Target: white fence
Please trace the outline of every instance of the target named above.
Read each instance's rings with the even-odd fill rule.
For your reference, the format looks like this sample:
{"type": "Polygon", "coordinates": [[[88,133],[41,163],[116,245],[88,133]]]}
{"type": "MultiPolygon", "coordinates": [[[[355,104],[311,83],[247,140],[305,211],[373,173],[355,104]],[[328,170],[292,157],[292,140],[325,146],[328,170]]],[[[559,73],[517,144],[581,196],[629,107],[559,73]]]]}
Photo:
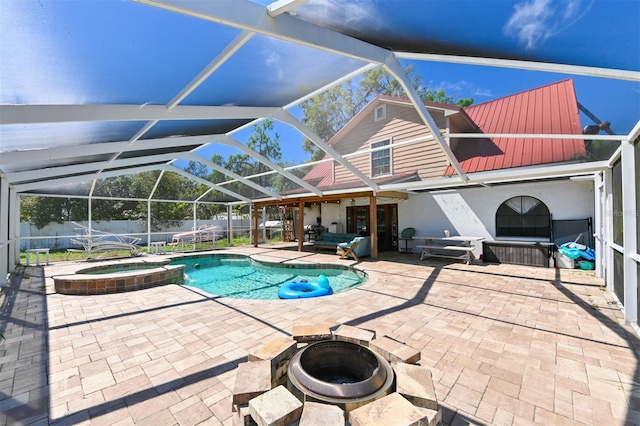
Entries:
{"type": "MultiPolygon", "coordinates": [[[[39,230],[29,222],[20,223],[20,250],[39,248],[49,248],[53,250],[62,250],[70,248],[78,248],[77,244],[72,243],[71,239],[83,234],[83,230],[78,230],[78,224],[88,227],[88,222],[65,222],[61,224],[52,223],[39,230]]],[[[147,225],[134,220],[116,220],[112,221],[93,221],[90,227],[98,231],[131,236],[141,237],[140,245],[146,245],[148,238],[147,225]]],[[[173,234],[190,231],[194,228],[194,221],[185,220],[181,222],[180,226],[166,227],[159,231],[152,232],[150,240],[171,242],[173,234]]],[[[223,238],[227,238],[227,218],[210,220],[197,220],[195,227],[212,226],[218,226],[223,238]]],[[[232,226],[234,235],[248,235],[251,224],[250,218],[234,219],[232,226]]]]}

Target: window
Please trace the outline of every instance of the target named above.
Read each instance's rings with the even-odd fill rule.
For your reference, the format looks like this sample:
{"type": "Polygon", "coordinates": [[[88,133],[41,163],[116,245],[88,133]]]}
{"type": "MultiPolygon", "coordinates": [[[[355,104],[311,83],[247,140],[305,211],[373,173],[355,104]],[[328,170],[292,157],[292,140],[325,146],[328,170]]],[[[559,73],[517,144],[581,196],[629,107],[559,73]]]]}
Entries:
{"type": "Polygon", "coordinates": [[[501,237],[517,237],[540,238],[550,239],[551,233],[551,215],[546,205],[536,198],[527,196],[517,196],[510,199],[501,204],[496,213],[496,236],[501,237]]]}
{"type": "Polygon", "coordinates": [[[383,120],[386,118],[386,105],[381,105],[377,107],[376,107],[374,111],[374,120],[375,122],[383,120]]]}
{"type": "Polygon", "coordinates": [[[386,141],[376,142],[371,144],[371,148],[374,149],[384,147],[386,146],[390,148],[376,150],[371,153],[371,177],[375,177],[387,175],[391,174],[391,151],[390,147],[391,143],[391,140],[384,140],[386,141]]]}

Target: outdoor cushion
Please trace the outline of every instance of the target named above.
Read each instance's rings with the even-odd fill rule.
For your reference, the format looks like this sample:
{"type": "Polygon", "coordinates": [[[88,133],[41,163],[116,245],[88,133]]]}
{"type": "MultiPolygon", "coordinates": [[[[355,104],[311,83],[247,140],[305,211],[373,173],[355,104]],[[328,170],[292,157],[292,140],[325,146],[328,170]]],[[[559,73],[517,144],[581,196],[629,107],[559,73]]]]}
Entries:
{"type": "Polygon", "coordinates": [[[344,250],[345,252],[357,242],[359,243],[353,248],[353,252],[356,257],[361,257],[370,256],[370,237],[368,236],[362,237],[357,235],[352,241],[336,245],[344,250]]]}
{"type": "Polygon", "coordinates": [[[360,235],[352,233],[329,233],[325,232],[314,241],[314,246],[325,247],[329,247],[334,248],[340,243],[344,242],[348,242],[360,235]]]}

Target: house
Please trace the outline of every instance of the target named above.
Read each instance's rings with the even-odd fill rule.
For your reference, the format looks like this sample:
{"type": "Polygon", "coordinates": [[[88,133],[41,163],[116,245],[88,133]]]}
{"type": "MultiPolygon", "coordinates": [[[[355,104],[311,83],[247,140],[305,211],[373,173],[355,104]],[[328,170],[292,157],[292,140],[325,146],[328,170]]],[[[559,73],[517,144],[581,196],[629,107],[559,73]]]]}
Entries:
{"type": "MultiPolygon", "coordinates": [[[[446,228],[453,235],[475,235],[489,240],[552,241],[554,223],[563,228],[561,239],[581,234],[586,239],[589,235],[590,218],[594,217],[594,190],[592,181],[571,179],[572,171],[536,177],[535,169],[556,165],[581,164],[589,156],[582,138],[544,138],[539,136],[552,134],[577,135],[583,134],[573,81],[569,79],[466,108],[426,102],[426,107],[463,171],[471,176],[486,176],[486,181],[470,185],[460,181],[449,157],[408,99],[379,95],[356,115],[328,143],[353,166],[383,189],[375,194],[378,251],[398,250],[398,235],[403,228],[414,227],[418,235],[441,234],[446,228]],[[455,136],[462,133],[479,135],[470,139],[455,136]],[[510,134],[532,134],[531,138],[514,137],[510,134]]],[[[328,161],[313,166],[303,179],[327,194],[333,194],[331,200],[307,200],[307,207],[318,210],[304,213],[313,219],[321,215],[323,224],[339,224],[347,232],[367,234],[371,228],[372,202],[361,179],[338,161],[328,161]]]]}

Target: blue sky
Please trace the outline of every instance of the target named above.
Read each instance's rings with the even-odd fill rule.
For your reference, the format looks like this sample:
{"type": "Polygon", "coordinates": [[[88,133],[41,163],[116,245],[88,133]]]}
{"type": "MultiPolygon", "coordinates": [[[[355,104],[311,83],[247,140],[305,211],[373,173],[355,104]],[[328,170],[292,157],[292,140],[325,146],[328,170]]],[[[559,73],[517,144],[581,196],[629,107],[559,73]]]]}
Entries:
{"type": "MultiPolygon", "coordinates": [[[[473,38],[479,39],[468,44],[483,44],[488,51],[497,52],[513,49],[533,59],[545,58],[562,63],[599,67],[612,66],[634,71],[640,70],[640,36],[638,30],[640,15],[640,0],[535,0],[513,1],[458,1],[455,8],[444,8],[449,2],[443,1],[418,4],[414,1],[357,1],[346,3],[340,0],[310,0],[300,11],[301,17],[318,23],[345,22],[344,27],[370,29],[372,22],[382,28],[381,32],[396,33],[390,38],[401,39],[408,34],[412,36],[438,34],[454,44],[463,44],[473,38]],[[437,20],[427,19],[416,8],[437,11],[437,20]],[[414,14],[404,14],[408,10],[415,10],[414,14]],[[397,28],[405,28],[405,35],[397,28]],[[419,26],[427,20],[428,25],[419,26]]],[[[403,65],[414,65],[422,80],[432,88],[444,88],[447,94],[460,98],[472,97],[477,104],[569,78],[573,79],[578,101],[601,120],[610,121],[612,130],[619,134],[627,134],[640,119],[640,83],[592,77],[491,67],[402,60],[403,65]]],[[[302,138],[295,132],[282,125],[276,127],[284,143],[302,138]]],[[[306,156],[291,142],[289,153],[302,160],[306,156]]],[[[591,120],[582,115],[583,125],[592,124],[591,120]]],[[[237,136],[245,139],[251,131],[245,131],[237,136]]],[[[271,2],[260,0],[265,5],[271,2]]]]}
{"type": "MultiPolygon", "coordinates": [[[[0,0],[0,104],[166,104],[241,32],[237,29],[126,0],[0,0]]],[[[311,0],[295,10],[296,16],[384,46],[422,52],[487,55],[640,71],[640,0],[467,0],[445,1],[401,0],[311,0]]],[[[181,104],[186,105],[282,105],[363,65],[360,61],[257,35],[181,104]]],[[[573,77],[578,100],[619,134],[628,133],[640,117],[640,83],[608,79],[464,65],[403,61],[403,65],[414,64],[423,81],[456,97],[473,97],[476,104],[573,77]]],[[[29,126],[0,128],[0,144],[34,148],[55,144],[125,140],[145,123],[127,122],[29,126]]],[[[286,161],[307,159],[300,147],[303,137],[286,125],[277,125],[286,161]]],[[[185,123],[168,123],[154,127],[149,138],[183,130],[185,123]]],[[[250,129],[234,135],[244,142],[251,133],[250,129]]],[[[262,6],[271,0],[254,0],[262,6]]],[[[216,152],[225,154],[219,145],[216,152]]]]}

